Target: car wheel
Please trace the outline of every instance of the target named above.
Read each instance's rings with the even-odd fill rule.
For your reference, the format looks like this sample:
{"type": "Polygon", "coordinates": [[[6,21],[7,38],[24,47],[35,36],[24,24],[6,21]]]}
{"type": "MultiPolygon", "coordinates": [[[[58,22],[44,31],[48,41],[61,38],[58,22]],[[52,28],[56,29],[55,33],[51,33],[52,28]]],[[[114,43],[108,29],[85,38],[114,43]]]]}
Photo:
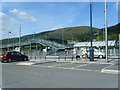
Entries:
{"type": "Polygon", "coordinates": [[[101,59],[104,57],[101,55],[98,57],[101,59]]]}
{"type": "Polygon", "coordinates": [[[3,63],[6,61],[1,61],[3,63]]]}
{"type": "Polygon", "coordinates": [[[24,61],[27,61],[29,59],[26,57],[25,56],[24,61]]]}
{"type": "Polygon", "coordinates": [[[12,59],[9,58],[7,61],[8,63],[12,62],[12,59]]]}

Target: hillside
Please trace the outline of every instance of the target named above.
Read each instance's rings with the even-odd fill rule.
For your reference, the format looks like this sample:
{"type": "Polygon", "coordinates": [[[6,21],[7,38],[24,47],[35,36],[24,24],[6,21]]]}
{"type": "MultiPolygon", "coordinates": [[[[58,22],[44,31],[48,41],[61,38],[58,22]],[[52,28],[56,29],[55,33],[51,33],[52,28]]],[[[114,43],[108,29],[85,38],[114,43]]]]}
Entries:
{"type": "MultiPolygon", "coordinates": [[[[78,26],[76,27],[72,27],[57,29],[52,31],[48,31],[35,34],[28,35],[21,37],[22,42],[23,41],[30,40],[36,38],[45,39],[58,42],[61,43],[62,43],[62,30],[64,34],[63,37],[64,35],[64,41],[67,45],[67,41],[77,41],[75,42],[84,41],[90,41],[90,27],[88,26],[78,26]]],[[[108,40],[118,40],[118,35],[120,32],[119,27],[120,29],[120,22],[119,24],[109,27],[108,28],[108,40]]],[[[95,28],[93,28],[93,39],[94,41],[105,40],[103,39],[104,37],[103,29],[95,28]]],[[[12,38],[14,39],[10,39],[10,42],[18,42],[18,38],[12,38]]],[[[5,38],[2,42],[3,44],[8,42],[7,38],[6,40],[5,38]]]]}
{"type": "MultiPolygon", "coordinates": [[[[108,40],[119,40],[120,29],[119,31],[120,27],[120,23],[118,24],[117,24],[113,26],[108,27],[107,31],[108,29],[108,40]]],[[[105,40],[105,33],[102,32],[105,32],[105,29],[103,28],[99,30],[98,35],[99,36],[99,40],[105,40]]],[[[98,39],[98,37],[95,38],[98,39]]]]}
{"type": "MultiPolygon", "coordinates": [[[[72,27],[59,29],[51,31],[41,33],[37,34],[36,35],[37,38],[45,38],[43,39],[47,38],[49,40],[54,40],[60,42],[61,42],[62,36],[62,29],[63,31],[64,40],[66,41],[68,40],[71,41],[88,41],[89,37],[90,27],[86,26],[80,26],[78,27],[72,27]]],[[[97,28],[93,28],[93,32],[96,33],[97,33],[99,29],[97,28]]]]}

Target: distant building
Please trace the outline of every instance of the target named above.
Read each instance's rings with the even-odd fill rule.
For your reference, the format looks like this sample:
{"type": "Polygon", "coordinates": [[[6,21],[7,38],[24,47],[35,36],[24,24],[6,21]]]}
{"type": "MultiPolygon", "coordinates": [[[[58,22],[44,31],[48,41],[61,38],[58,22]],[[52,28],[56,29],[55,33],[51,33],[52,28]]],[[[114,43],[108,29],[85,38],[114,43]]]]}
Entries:
{"type": "MultiPolygon", "coordinates": [[[[118,55],[119,51],[119,42],[116,40],[112,40],[108,41],[108,54],[111,55],[118,55]]],[[[93,48],[96,48],[105,53],[105,41],[97,41],[92,43],[93,48]]],[[[79,49],[77,50],[80,50],[84,48],[87,49],[91,46],[91,43],[89,42],[79,42],[73,45],[75,46],[72,47],[77,48],[79,49]]]]}
{"type": "MultiPolygon", "coordinates": [[[[76,48],[81,47],[90,47],[91,46],[91,42],[79,42],[75,44],[74,47],[78,47],[76,48]]],[[[94,47],[105,47],[105,41],[95,41],[97,42],[93,42],[92,45],[94,47]]],[[[117,47],[117,41],[115,40],[112,40],[108,41],[108,48],[109,46],[116,47],[117,47]]]]}

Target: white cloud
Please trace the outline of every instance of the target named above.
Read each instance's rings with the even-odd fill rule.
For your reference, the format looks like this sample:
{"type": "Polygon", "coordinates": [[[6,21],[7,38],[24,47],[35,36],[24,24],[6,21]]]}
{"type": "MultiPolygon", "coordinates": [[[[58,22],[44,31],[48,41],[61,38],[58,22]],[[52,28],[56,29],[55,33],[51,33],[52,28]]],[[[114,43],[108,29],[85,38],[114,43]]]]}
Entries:
{"type": "Polygon", "coordinates": [[[114,6],[117,10],[120,10],[120,0],[117,2],[116,3],[114,6]]]}
{"type": "Polygon", "coordinates": [[[0,39],[5,38],[9,37],[8,36],[8,32],[12,32],[12,33],[18,28],[17,24],[18,26],[18,22],[14,19],[3,13],[0,13],[0,30],[1,28],[0,33],[0,39]]]}
{"type": "Polygon", "coordinates": [[[19,18],[29,20],[34,22],[35,20],[36,22],[36,18],[27,14],[28,13],[15,9],[9,11],[17,15],[19,18]]]}
{"type": "Polygon", "coordinates": [[[118,9],[120,10],[120,0],[117,4],[118,9]]]}
{"type": "Polygon", "coordinates": [[[49,30],[56,30],[61,28],[63,28],[59,26],[51,29],[49,30]]]}

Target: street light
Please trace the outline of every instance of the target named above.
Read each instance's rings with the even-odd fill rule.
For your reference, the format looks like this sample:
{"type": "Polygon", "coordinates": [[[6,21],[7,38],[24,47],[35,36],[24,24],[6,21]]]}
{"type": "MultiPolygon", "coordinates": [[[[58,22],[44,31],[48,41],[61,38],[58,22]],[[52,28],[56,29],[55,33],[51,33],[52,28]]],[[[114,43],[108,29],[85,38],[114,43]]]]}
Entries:
{"type": "Polygon", "coordinates": [[[90,61],[94,61],[94,51],[92,47],[92,39],[93,41],[92,34],[92,0],[90,0],[90,61]]]}
{"type": "Polygon", "coordinates": [[[46,34],[46,42],[48,39],[48,34],[46,34]]]}
{"type": "Polygon", "coordinates": [[[62,45],[64,45],[64,36],[63,27],[62,30],[62,45]]]}
{"type": "Polygon", "coordinates": [[[13,51],[15,47],[14,45],[16,44],[14,44],[15,42],[14,38],[15,40],[14,36],[16,35],[13,35],[13,51]]]}
{"type": "Polygon", "coordinates": [[[73,43],[73,33],[71,33],[71,39],[73,43]]]}
{"type": "Polygon", "coordinates": [[[120,58],[120,33],[119,35],[119,52],[118,50],[119,60],[120,58]]]}
{"type": "Polygon", "coordinates": [[[37,51],[38,47],[37,44],[37,40],[36,33],[34,31],[33,37],[33,41],[35,44],[35,60],[37,56],[37,51]]]}
{"type": "Polygon", "coordinates": [[[108,37],[107,32],[107,1],[105,0],[105,12],[104,10],[105,14],[105,45],[106,57],[106,62],[108,62],[108,40],[107,35],[108,37]]]}
{"type": "Polygon", "coordinates": [[[9,50],[9,43],[10,45],[9,40],[9,35],[11,32],[9,30],[8,35],[8,52],[9,50]]]}
{"type": "Polygon", "coordinates": [[[20,23],[19,30],[19,50],[21,53],[21,25],[20,23]]]}

